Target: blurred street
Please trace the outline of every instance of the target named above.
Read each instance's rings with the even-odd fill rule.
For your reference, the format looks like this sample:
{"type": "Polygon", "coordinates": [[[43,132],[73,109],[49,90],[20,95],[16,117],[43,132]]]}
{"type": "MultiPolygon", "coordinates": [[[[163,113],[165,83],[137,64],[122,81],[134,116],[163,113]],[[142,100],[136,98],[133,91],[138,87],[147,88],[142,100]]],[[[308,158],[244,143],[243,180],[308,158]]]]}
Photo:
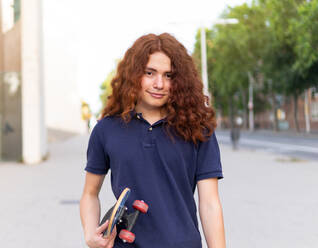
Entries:
{"type": "MultiPolygon", "coordinates": [[[[318,187],[317,175],[318,165],[317,160],[294,159],[288,156],[245,147],[233,152],[229,145],[220,145],[225,178],[218,182],[224,213],[227,243],[227,247],[236,248],[256,247],[261,248],[300,248],[316,248],[318,243],[317,214],[318,199],[315,191],[318,187]]],[[[48,160],[38,165],[30,166],[14,163],[0,163],[0,192],[1,196],[0,213],[0,241],[1,247],[12,248],[22,247],[29,248],[60,248],[85,247],[79,215],[79,203],[84,181],[84,168],[86,160],[86,149],[89,135],[71,137],[61,140],[56,140],[49,144],[50,156],[48,160]]],[[[101,194],[102,214],[115,202],[110,185],[110,173],[105,180],[101,194]]],[[[225,134],[218,133],[218,139],[222,141],[225,134]]]]}
{"type": "MultiPolygon", "coordinates": [[[[253,132],[245,131],[241,131],[241,135],[239,142],[239,146],[241,147],[258,150],[265,150],[269,152],[291,156],[296,159],[298,158],[305,159],[309,159],[318,160],[318,134],[308,134],[298,133],[290,131],[284,132],[274,132],[270,130],[262,130],[253,132]]],[[[217,130],[218,141],[222,144],[230,145],[231,143],[229,130],[217,130]]]]}

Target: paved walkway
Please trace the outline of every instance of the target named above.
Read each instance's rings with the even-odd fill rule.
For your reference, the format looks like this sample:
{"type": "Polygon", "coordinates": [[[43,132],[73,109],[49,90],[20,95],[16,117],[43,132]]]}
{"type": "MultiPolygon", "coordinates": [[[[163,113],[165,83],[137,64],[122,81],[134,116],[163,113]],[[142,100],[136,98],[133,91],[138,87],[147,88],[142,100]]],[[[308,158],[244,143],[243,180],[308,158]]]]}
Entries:
{"type": "MultiPolygon", "coordinates": [[[[241,150],[234,152],[227,146],[221,146],[222,159],[225,178],[220,181],[220,192],[223,205],[228,248],[241,248],[251,247],[264,248],[284,248],[313,248],[318,246],[318,217],[317,213],[318,199],[317,195],[318,183],[317,177],[318,163],[313,161],[294,161],[282,156],[257,151],[241,150]]],[[[84,181],[84,169],[86,158],[86,151],[88,136],[78,136],[50,144],[50,159],[39,165],[29,166],[13,163],[0,164],[0,193],[1,197],[0,212],[0,241],[1,247],[12,248],[22,247],[27,248],[64,248],[85,247],[79,216],[79,201],[84,181]]],[[[102,212],[106,211],[114,202],[110,186],[110,179],[108,174],[101,194],[102,212]]]]}

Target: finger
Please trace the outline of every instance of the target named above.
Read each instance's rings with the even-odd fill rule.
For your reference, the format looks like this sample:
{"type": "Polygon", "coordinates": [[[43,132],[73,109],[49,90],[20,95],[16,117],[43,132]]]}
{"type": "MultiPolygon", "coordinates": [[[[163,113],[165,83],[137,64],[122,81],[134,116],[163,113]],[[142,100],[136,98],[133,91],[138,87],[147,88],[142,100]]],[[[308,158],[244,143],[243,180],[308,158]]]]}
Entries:
{"type": "Polygon", "coordinates": [[[106,248],[111,248],[114,246],[109,246],[110,244],[108,240],[104,240],[101,244],[102,245],[97,247],[106,248]]]}
{"type": "Polygon", "coordinates": [[[97,226],[96,232],[99,234],[106,230],[107,226],[108,226],[109,220],[106,220],[106,222],[100,226],[98,228],[97,226]]]}
{"type": "Polygon", "coordinates": [[[108,239],[108,242],[106,248],[113,248],[114,246],[116,235],[117,233],[115,229],[114,229],[110,236],[106,239],[108,239]]]}
{"type": "Polygon", "coordinates": [[[114,244],[115,239],[116,235],[113,239],[112,236],[108,243],[106,248],[111,248],[115,245],[114,244]]]}
{"type": "Polygon", "coordinates": [[[114,241],[110,241],[107,245],[106,248],[113,248],[114,244],[114,241]]]}
{"type": "Polygon", "coordinates": [[[113,237],[114,235],[114,238],[117,234],[117,229],[116,225],[115,225],[111,235],[113,237]]]}
{"type": "Polygon", "coordinates": [[[109,242],[107,246],[105,247],[108,248],[112,248],[114,246],[114,242],[117,234],[117,231],[116,226],[115,226],[111,234],[108,239],[109,242]]]}

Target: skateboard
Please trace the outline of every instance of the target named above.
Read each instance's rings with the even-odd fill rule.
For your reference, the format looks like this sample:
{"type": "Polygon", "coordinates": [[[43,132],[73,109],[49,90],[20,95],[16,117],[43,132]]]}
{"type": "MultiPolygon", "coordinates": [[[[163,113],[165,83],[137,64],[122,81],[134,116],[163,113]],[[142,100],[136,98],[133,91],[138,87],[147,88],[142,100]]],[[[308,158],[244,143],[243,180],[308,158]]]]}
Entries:
{"type": "Polygon", "coordinates": [[[106,220],[110,220],[107,229],[103,233],[104,236],[109,236],[112,232],[116,224],[121,230],[119,234],[119,238],[123,240],[123,242],[133,243],[135,239],[135,234],[131,232],[132,228],[133,228],[140,213],[146,213],[148,210],[148,205],[144,201],[140,200],[135,200],[132,206],[136,211],[130,214],[127,213],[128,208],[125,205],[128,198],[131,190],[129,188],[125,188],[122,192],[117,201],[115,205],[110,209],[107,212],[100,223],[101,226],[106,220]]]}

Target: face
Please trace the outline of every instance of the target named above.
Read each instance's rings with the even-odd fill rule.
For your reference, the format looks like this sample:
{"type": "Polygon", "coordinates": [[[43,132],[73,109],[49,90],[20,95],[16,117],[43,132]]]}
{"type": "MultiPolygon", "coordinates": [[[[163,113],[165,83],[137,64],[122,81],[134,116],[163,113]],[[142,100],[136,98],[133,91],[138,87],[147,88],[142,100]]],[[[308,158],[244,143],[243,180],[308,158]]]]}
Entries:
{"type": "Polygon", "coordinates": [[[171,83],[171,62],[168,56],[161,52],[157,52],[150,55],[149,60],[147,64],[143,75],[141,81],[141,90],[139,94],[139,97],[136,108],[141,112],[149,110],[151,111],[156,110],[160,111],[165,104],[168,100],[171,83]]]}

